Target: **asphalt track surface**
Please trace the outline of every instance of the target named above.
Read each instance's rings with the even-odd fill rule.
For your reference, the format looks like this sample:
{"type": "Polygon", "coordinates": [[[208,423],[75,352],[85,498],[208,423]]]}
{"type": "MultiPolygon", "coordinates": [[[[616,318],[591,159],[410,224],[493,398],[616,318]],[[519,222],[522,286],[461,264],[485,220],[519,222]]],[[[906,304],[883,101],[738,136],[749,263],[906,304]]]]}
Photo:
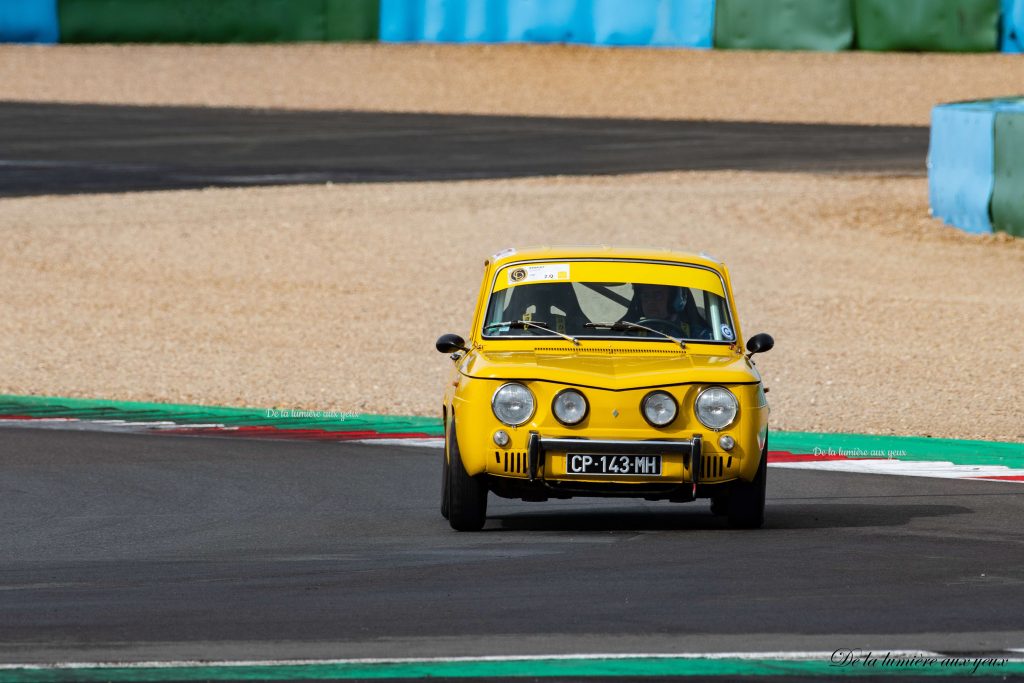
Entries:
{"type": "Polygon", "coordinates": [[[591,175],[684,170],[734,170],[880,173],[924,176],[929,130],[922,127],[520,117],[361,112],[321,112],[189,107],[148,107],[0,102],[0,196],[318,183],[453,180],[560,175],[591,175]]]}
{"type": "Polygon", "coordinates": [[[0,662],[478,655],[616,652],[689,652],[923,648],[947,652],[992,652],[1024,643],[1021,610],[1024,575],[1024,490],[1018,484],[769,469],[768,528],[756,531],[731,531],[700,502],[686,505],[596,499],[531,504],[492,498],[487,525],[481,533],[455,533],[439,515],[440,454],[439,450],[340,443],[286,442],[0,428],[0,662]]]}

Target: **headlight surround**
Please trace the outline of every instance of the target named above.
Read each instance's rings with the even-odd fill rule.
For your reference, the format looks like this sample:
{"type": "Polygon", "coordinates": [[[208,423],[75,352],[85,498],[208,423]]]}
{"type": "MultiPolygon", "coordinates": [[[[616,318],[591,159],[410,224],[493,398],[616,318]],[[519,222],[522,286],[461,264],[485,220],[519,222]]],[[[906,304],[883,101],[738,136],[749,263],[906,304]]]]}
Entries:
{"type": "Polygon", "coordinates": [[[557,420],[562,424],[568,426],[577,425],[585,419],[589,411],[589,404],[584,395],[575,389],[564,389],[556,394],[552,401],[552,412],[557,420]]]}
{"type": "Polygon", "coordinates": [[[654,427],[663,427],[672,423],[678,414],[678,405],[672,395],[664,391],[656,390],[647,394],[641,401],[641,412],[645,420],[654,427]]]}
{"type": "Polygon", "coordinates": [[[526,423],[534,414],[536,403],[532,392],[524,385],[517,382],[509,382],[498,388],[492,399],[492,410],[495,416],[504,424],[515,427],[526,423]]]}
{"type": "Polygon", "coordinates": [[[706,427],[716,431],[726,428],[734,422],[738,413],[738,402],[734,394],[723,386],[712,386],[701,391],[695,401],[695,414],[699,421],[706,427]]]}

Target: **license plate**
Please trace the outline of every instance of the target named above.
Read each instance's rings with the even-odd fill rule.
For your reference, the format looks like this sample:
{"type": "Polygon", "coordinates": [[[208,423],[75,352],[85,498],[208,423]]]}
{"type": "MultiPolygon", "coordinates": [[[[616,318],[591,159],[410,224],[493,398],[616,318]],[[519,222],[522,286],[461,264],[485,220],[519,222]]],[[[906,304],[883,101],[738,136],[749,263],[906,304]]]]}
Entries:
{"type": "Polygon", "coordinates": [[[661,476],[661,456],[621,455],[607,455],[567,454],[566,459],[566,474],[608,475],[619,476],[661,476]]]}

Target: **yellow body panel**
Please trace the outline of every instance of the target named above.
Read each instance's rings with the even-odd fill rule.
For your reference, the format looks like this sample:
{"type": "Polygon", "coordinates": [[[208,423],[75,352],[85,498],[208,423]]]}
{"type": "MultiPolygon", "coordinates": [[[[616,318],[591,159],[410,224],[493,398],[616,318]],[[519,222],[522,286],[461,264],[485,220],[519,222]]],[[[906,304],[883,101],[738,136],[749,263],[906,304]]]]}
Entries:
{"type": "MultiPolygon", "coordinates": [[[[702,482],[752,481],[757,471],[767,430],[769,411],[759,373],[743,352],[743,339],[726,266],[709,257],[655,250],[624,250],[601,247],[576,247],[501,253],[487,260],[470,334],[466,337],[469,352],[457,354],[445,398],[444,413],[447,426],[453,415],[463,464],[470,475],[485,473],[494,477],[527,478],[525,460],[530,432],[545,438],[575,437],[600,440],[661,440],[703,438],[702,482]],[[688,342],[685,348],[666,340],[580,339],[578,346],[554,336],[485,338],[481,330],[492,290],[508,287],[510,266],[571,263],[576,277],[586,267],[586,278],[610,282],[639,281],[653,264],[671,282],[719,292],[728,303],[735,335],[733,344],[688,342]],[[708,429],[697,420],[692,409],[698,393],[709,386],[724,386],[734,393],[740,408],[734,423],[719,432],[708,429]],[[507,381],[519,381],[534,393],[536,408],[529,422],[516,428],[504,425],[494,415],[490,403],[497,389],[507,381]],[[639,407],[643,397],[656,387],[671,394],[679,406],[679,415],[670,425],[657,429],[646,422],[639,407]],[[589,403],[589,414],[580,424],[568,427],[555,420],[551,406],[555,394],[569,386],[581,391],[589,403]],[[501,428],[512,437],[504,448],[495,445],[494,433],[501,428]],[[733,436],[736,445],[728,452],[719,445],[721,435],[733,436]]],[[[548,452],[538,476],[547,480],[625,483],[692,482],[686,456],[663,455],[661,475],[623,477],[567,475],[564,453],[548,452]]],[[[563,270],[552,268],[546,271],[556,278],[563,270]]]]}

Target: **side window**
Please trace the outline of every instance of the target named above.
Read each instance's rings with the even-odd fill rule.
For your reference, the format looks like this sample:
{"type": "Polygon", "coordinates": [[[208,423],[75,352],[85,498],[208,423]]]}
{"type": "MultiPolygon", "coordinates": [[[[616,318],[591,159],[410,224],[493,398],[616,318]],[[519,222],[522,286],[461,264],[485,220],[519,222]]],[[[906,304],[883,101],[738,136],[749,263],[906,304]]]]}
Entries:
{"type": "Polygon", "coordinates": [[[495,323],[506,319],[506,312],[511,300],[510,295],[513,289],[509,288],[493,295],[490,304],[488,317],[484,324],[495,323]]]}

